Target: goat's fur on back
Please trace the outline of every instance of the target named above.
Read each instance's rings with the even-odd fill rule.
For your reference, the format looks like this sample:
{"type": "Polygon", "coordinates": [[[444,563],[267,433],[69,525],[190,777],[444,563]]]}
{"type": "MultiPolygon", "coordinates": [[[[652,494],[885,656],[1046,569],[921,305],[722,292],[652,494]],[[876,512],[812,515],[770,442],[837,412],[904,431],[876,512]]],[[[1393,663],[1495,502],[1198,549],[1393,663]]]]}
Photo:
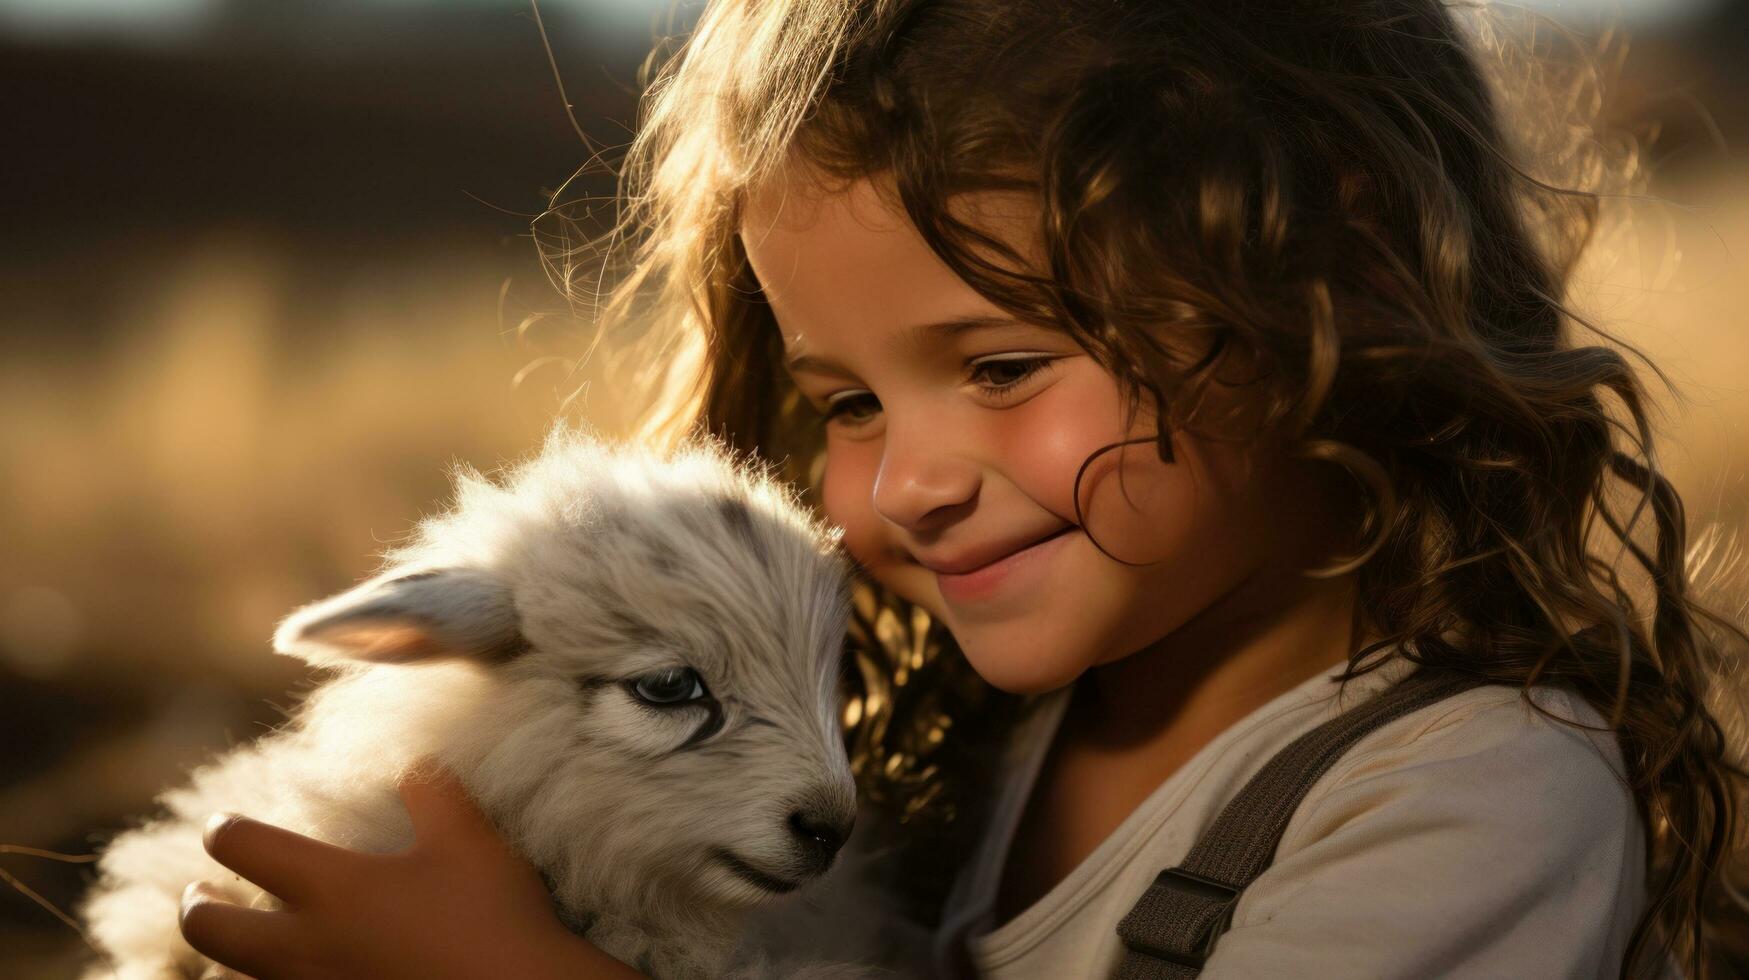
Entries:
{"type": "MultiPolygon", "coordinates": [[[[284,728],[219,758],[160,799],[169,814],[116,838],[102,857],[98,884],[81,908],[91,934],[124,978],[198,975],[208,963],[182,942],[176,923],[180,894],[192,880],[237,881],[202,851],[201,829],[212,812],[235,811],[350,848],[384,853],[408,845],[412,831],[394,788],[401,774],[427,756],[454,770],[509,842],[542,869],[564,918],[608,953],[658,977],[722,976],[731,958],[741,912],[825,872],[854,815],[854,793],[834,706],[848,603],[845,573],[833,533],[812,519],[785,487],[704,442],[660,458],[559,428],[500,484],[461,466],[454,507],[419,524],[409,541],[387,552],[381,572],[349,591],[294,612],[274,635],[275,649],[337,672],[304,701],[284,728]]],[[[273,900],[245,882],[228,886],[240,902],[270,907],[273,900]]]]}

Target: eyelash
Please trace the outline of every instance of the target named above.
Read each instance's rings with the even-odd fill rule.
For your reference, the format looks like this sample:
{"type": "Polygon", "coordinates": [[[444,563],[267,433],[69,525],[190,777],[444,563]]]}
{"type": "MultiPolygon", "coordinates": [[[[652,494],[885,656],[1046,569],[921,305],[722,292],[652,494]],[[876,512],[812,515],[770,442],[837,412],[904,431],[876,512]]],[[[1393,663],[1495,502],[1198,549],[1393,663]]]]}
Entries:
{"type": "MultiPolygon", "coordinates": [[[[970,367],[970,376],[975,377],[981,370],[995,365],[1021,367],[1026,368],[1020,376],[1010,381],[997,384],[980,386],[985,395],[1001,398],[1032,379],[1055,358],[1047,355],[993,358],[973,363],[970,367]]],[[[865,399],[872,399],[872,394],[866,392],[830,403],[822,412],[822,423],[829,423],[844,416],[847,406],[858,404],[865,399]]],[[[867,420],[844,419],[844,425],[863,425],[867,420]]]]}

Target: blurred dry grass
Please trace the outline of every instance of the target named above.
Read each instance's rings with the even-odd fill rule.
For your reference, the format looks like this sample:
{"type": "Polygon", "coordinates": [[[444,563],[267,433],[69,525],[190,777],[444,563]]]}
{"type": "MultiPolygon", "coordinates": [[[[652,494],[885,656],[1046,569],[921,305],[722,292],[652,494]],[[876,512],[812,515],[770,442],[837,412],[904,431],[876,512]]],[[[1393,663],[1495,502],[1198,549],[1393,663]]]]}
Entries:
{"type": "Polygon", "coordinates": [[[1712,520],[1741,532],[1749,532],[1749,308],[1749,170],[1720,166],[1689,173],[1683,181],[1653,188],[1660,201],[1617,205],[1626,215],[1581,270],[1575,302],[1602,327],[1642,351],[1671,381],[1675,397],[1645,371],[1660,409],[1661,462],[1690,507],[1691,531],[1712,520]]]}
{"type": "Polygon", "coordinates": [[[418,288],[350,298],[340,319],[304,324],[284,315],[285,289],[272,249],[257,241],[217,237],[185,249],[154,294],[147,293],[128,332],[98,349],[47,342],[0,354],[0,449],[11,501],[0,522],[11,560],[0,573],[0,589],[46,588],[68,599],[65,627],[31,627],[21,607],[0,626],[8,662],[23,674],[41,676],[86,668],[93,657],[117,656],[156,673],[226,675],[254,682],[265,668],[227,651],[260,643],[263,623],[366,559],[373,543],[401,530],[444,487],[442,466],[452,454],[489,466],[497,455],[521,451],[540,421],[539,410],[514,398],[507,381],[520,365],[495,324],[494,283],[443,269],[441,257],[416,272],[418,288]],[[25,643],[63,632],[65,642],[25,643]]]}

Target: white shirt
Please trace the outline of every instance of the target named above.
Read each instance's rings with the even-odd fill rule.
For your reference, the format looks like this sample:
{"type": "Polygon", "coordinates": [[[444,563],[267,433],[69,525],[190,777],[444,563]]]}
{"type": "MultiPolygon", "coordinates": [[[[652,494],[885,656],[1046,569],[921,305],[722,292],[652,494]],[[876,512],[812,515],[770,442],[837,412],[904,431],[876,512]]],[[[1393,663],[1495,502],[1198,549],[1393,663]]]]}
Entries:
{"type": "MultiPolygon", "coordinates": [[[[1513,686],[1488,685],[1455,695],[1386,724],[1355,743],[1311,789],[1289,822],[1272,864],[1242,895],[1201,977],[1505,978],[1616,977],[1629,935],[1646,902],[1642,829],[1616,742],[1605,721],[1584,699],[1556,688],[1533,688],[1538,706],[1602,731],[1588,732],[1540,716],[1513,686]]],[[[1398,660],[1348,683],[1339,705],[1328,672],[1285,692],[1226,729],[1166,780],[1060,883],[1011,920],[992,930],[992,905],[1015,828],[1069,699],[1068,689],[1045,696],[1016,730],[1003,761],[987,831],[950,893],[934,952],[936,970],[951,977],[954,943],[965,943],[980,975],[998,980],[1057,980],[1110,976],[1123,955],[1115,927],[1161,868],[1177,865],[1223,806],[1268,759],[1299,735],[1365,698],[1414,665],[1398,660]]]]}

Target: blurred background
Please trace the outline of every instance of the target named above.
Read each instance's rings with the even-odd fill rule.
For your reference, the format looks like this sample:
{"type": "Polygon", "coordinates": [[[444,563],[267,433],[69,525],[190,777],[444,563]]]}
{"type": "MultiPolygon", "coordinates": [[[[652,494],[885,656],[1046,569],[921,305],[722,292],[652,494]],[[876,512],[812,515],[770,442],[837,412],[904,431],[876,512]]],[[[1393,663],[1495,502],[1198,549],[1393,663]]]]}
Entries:
{"type": "MultiPolygon", "coordinates": [[[[528,222],[588,154],[570,124],[527,2],[508,0],[0,0],[0,85],[5,141],[0,258],[0,842],[81,854],[136,815],[184,768],[275,723],[307,672],[266,647],[274,622],[294,606],[341,589],[371,569],[375,552],[444,499],[451,459],[487,468],[528,451],[562,407],[614,430],[628,411],[599,380],[567,403],[589,370],[574,364],[582,333],[542,274],[528,222]]],[[[1749,532],[1749,335],[1749,5],[1740,0],[1550,1],[1540,9],[1583,31],[1608,19],[1631,36],[1616,113],[1655,122],[1653,201],[1626,204],[1633,222],[1588,269],[1583,304],[1664,366],[1686,397],[1666,403],[1664,463],[1690,502],[1693,520],[1749,532]]],[[[646,0],[544,0],[541,10],[575,114],[597,143],[623,144],[635,118],[635,71],[658,35],[686,25],[700,4],[646,0]]],[[[71,977],[81,956],[78,936],[3,877],[67,910],[89,878],[89,867],[0,852],[0,977],[71,977]]],[[[600,179],[582,192],[612,194],[600,179]]]]}

